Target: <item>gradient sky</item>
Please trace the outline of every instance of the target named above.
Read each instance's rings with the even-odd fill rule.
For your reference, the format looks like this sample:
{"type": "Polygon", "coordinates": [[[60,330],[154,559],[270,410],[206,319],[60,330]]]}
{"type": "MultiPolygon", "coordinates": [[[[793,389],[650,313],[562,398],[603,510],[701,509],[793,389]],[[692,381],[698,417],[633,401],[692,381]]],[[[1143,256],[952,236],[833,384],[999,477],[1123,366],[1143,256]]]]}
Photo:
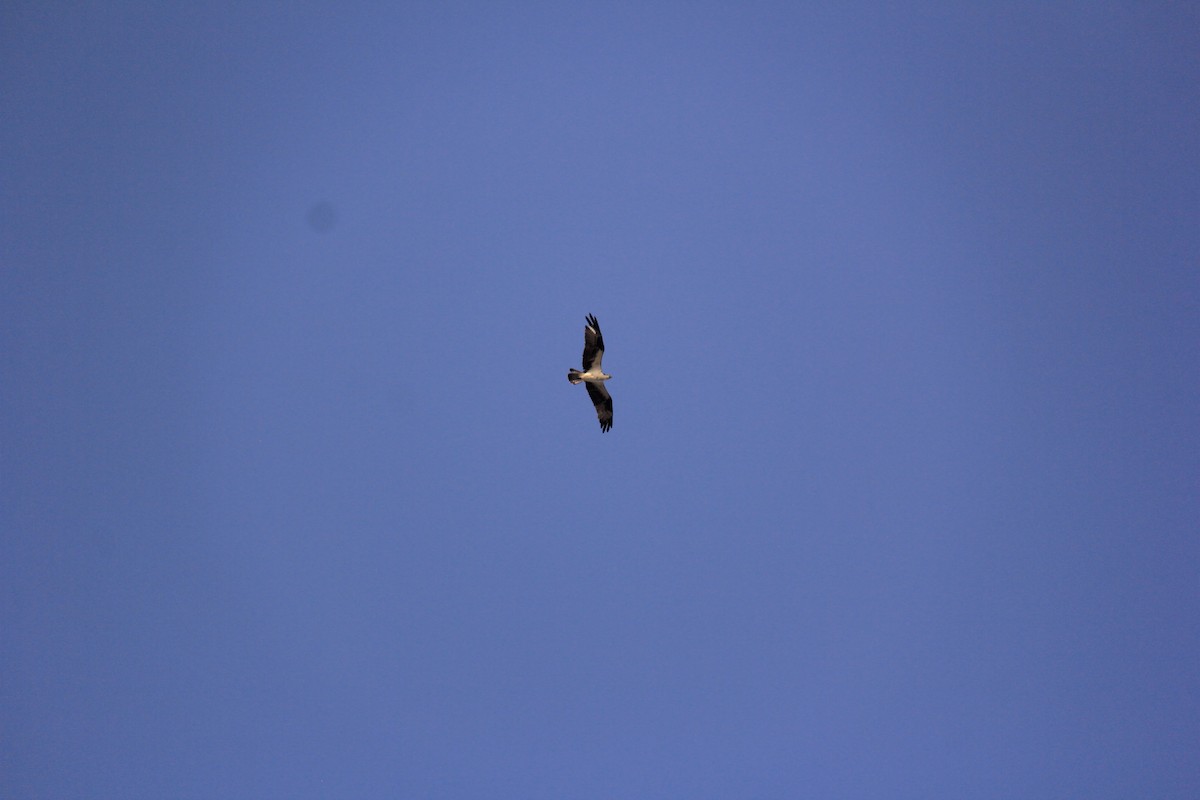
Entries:
{"type": "Polygon", "coordinates": [[[516,798],[1197,798],[1200,781],[1200,12],[1190,3],[16,3],[0,8],[0,627],[0,796],[19,798],[511,797],[516,798]],[[583,387],[568,385],[588,312],[604,326],[615,428],[602,435],[583,387]]]}

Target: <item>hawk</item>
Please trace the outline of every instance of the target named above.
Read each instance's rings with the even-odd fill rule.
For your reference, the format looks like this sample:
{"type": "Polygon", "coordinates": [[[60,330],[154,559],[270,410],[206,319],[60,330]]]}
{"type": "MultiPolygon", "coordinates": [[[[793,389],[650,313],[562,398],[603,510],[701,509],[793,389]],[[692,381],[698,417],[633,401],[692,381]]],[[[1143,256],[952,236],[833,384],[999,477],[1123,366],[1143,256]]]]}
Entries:
{"type": "Polygon", "coordinates": [[[602,432],[607,432],[612,428],[613,408],[612,399],[603,382],[613,377],[604,373],[601,368],[604,351],[604,342],[597,319],[594,315],[588,315],[585,319],[584,338],[585,342],[582,359],[583,370],[569,369],[568,379],[571,384],[585,383],[587,391],[596,410],[602,432]]]}

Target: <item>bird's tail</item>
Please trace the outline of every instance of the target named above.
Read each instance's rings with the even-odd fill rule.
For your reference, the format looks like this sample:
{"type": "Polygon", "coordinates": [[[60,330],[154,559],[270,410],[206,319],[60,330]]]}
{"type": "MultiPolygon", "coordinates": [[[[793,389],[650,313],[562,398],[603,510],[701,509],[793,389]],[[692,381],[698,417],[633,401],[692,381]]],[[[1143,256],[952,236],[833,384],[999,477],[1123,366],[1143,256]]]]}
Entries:
{"type": "Polygon", "coordinates": [[[574,369],[570,369],[568,373],[568,379],[570,383],[575,384],[581,383],[583,381],[579,376],[581,371],[574,369]]]}

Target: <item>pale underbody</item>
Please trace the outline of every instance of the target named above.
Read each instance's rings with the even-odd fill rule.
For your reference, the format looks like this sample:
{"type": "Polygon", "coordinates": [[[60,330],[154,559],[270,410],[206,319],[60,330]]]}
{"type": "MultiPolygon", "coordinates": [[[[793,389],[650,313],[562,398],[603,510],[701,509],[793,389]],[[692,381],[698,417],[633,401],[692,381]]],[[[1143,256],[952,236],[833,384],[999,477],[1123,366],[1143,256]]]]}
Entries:
{"type": "Polygon", "coordinates": [[[594,383],[601,383],[610,379],[613,376],[597,371],[589,371],[587,372],[580,372],[575,375],[575,379],[570,380],[573,384],[583,381],[594,383]]]}

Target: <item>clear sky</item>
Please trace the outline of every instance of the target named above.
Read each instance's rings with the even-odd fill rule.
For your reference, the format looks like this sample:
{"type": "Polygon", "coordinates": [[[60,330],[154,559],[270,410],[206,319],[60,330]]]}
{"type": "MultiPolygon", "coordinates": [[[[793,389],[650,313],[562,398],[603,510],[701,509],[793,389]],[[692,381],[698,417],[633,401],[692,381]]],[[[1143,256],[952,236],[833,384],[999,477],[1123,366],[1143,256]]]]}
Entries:
{"type": "Polygon", "coordinates": [[[510,797],[515,798],[1197,798],[1200,790],[1200,14],[1193,3],[15,3],[0,13],[0,795],[14,798],[510,797]],[[616,419],[603,435],[583,387],[567,384],[589,312],[603,325],[616,419]]]}

